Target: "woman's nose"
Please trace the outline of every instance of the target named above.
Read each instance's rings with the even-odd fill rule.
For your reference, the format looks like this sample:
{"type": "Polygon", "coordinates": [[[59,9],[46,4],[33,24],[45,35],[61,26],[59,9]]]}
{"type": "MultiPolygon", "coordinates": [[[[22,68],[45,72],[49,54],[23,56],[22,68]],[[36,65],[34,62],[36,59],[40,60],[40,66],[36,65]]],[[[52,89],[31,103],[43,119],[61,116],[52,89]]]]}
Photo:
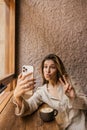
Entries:
{"type": "Polygon", "coordinates": [[[50,68],[48,66],[47,70],[48,74],[50,72],[50,68]]]}

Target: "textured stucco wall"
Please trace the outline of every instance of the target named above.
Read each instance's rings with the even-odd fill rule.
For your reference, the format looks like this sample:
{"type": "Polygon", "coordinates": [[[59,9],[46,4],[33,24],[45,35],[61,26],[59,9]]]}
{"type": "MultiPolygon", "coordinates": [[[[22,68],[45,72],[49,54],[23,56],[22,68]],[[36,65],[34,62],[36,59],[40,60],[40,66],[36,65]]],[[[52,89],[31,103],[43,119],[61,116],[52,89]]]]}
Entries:
{"type": "Polygon", "coordinates": [[[18,73],[21,72],[21,68],[23,64],[30,64],[34,65],[35,69],[35,76],[37,79],[37,81],[40,81],[41,77],[39,69],[40,68],[40,64],[44,56],[50,53],[54,53],[58,55],[63,61],[69,74],[76,85],[77,86],[81,86],[85,91],[87,94],[87,0],[19,0],[17,1],[16,10],[16,61],[16,69],[18,73]]]}

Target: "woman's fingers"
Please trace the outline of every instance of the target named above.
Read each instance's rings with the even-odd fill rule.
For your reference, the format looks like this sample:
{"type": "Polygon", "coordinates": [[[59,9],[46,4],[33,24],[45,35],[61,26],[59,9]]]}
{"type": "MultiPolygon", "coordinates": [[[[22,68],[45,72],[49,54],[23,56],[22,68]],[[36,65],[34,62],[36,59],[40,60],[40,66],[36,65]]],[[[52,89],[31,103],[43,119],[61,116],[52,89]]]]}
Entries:
{"type": "Polygon", "coordinates": [[[65,85],[63,81],[62,82],[62,78],[59,78],[60,83],[64,86],[65,85]]]}
{"type": "Polygon", "coordinates": [[[34,86],[31,86],[24,89],[25,93],[26,92],[30,90],[33,90],[34,88],[34,86]]]}
{"type": "Polygon", "coordinates": [[[63,75],[63,79],[65,83],[65,84],[69,84],[65,75],[63,75]]]}
{"type": "Polygon", "coordinates": [[[66,75],[63,75],[63,79],[61,78],[59,78],[59,80],[63,85],[68,84],[67,80],[65,76],[66,75]]]}
{"type": "Polygon", "coordinates": [[[63,85],[64,89],[66,92],[69,92],[71,90],[72,87],[71,86],[67,81],[66,77],[63,75],[63,80],[62,80],[62,78],[59,78],[60,83],[63,85]],[[64,80],[64,81],[63,81],[64,80]]]}
{"type": "Polygon", "coordinates": [[[19,96],[20,96],[26,92],[34,89],[34,83],[30,83],[32,84],[26,84],[22,86],[17,88],[16,90],[15,88],[14,95],[19,96]]]}
{"type": "Polygon", "coordinates": [[[73,98],[77,95],[75,95],[75,91],[71,84],[69,83],[68,82],[66,77],[64,75],[62,80],[62,78],[59,78],[60,83],[63,85],[64,91],[66,95],[72,98],[73,98]],[[63,83],[63,81],[64,81],[64,82],[63,83]]]}
{"type": "Polygon", "coordinates": [[[35,79],[24,79],[26,80],[21,80],[20,83],[20,85],[24,85],[30,83],[34,83],[35,81],[35,79]]]}
{"type": "Polygon", "coordinates": [[[34,86],[35,82],[31,82],[31,83],[24,84],[22,88],[31,88],[29,87],[34,86]]]}
{"type": "Polygon", "coordinates": [[[27,76],[28,77],[29,77],[33,74],[32,73],[28,73],[30,74],[22,75],[22,80],[25,80],[27,76]]]}
{"type": "Polygon", "coordinates": [[[21,95],[26,93],[26,92],[30,91],[34,89],[34,86],[32,86],[28,87],[22,88],[21,93],[21,95]]]}
{"type": "Polygon", "coordinates": [[[63,79],[65,83],[66,84],[67,84],[67,80],[65,76],[66,75],[63,75],[63,79]]]}
{"type": "Polygon", "coordinates": [[[19,80],[22,76],[21,72],[18,77],[19,80]]]}

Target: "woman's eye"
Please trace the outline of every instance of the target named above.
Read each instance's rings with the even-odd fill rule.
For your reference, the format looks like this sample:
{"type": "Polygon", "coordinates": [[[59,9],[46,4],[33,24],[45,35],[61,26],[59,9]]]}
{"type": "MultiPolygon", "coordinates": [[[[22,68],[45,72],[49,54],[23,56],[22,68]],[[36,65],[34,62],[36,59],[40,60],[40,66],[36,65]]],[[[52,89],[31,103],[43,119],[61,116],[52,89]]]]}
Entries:
{"type": "Polygon", "coordinates": [[[56,69],[56,67],[55,66],[51,66],[52,69],[56,69]]]}
{"type": "Polygon", "coordinates": [[[44,66],[44,68],[47,68],[47,66],[44,66]]]}

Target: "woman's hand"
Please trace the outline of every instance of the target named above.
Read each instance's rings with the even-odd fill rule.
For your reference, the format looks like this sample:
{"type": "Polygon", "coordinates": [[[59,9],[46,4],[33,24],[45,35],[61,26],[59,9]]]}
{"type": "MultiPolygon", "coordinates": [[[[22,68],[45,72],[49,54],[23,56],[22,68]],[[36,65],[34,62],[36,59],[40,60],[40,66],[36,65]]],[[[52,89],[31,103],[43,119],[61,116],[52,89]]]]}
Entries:
{"type": "Polygon", "coordinates": [[[14,99],[15,97],[16,101],[21,100],[21,99],[23,95],[24,94],[28,91],[35,89],[34,88],[35,81],[34,83],[35,79],[31,79],[27,78],[33,73],[29,73],[31,74],[28,74],[24,76],[21,74],[18,76],[17,84],[14,92],[14,99]]]}
{"type": "Polygon", "coordinates": [[[69,84],[65,76],[63,76],[63,80],[60,78],[59,79],[60,82],[64,88],[65,94],[69,97],[73,99],[73,97],[74,99],[76,95],[75,92],[74,88],[70,85],[70,82],[69,84]],[[64,82],[62,81],[64,80],[64,82]]]}

